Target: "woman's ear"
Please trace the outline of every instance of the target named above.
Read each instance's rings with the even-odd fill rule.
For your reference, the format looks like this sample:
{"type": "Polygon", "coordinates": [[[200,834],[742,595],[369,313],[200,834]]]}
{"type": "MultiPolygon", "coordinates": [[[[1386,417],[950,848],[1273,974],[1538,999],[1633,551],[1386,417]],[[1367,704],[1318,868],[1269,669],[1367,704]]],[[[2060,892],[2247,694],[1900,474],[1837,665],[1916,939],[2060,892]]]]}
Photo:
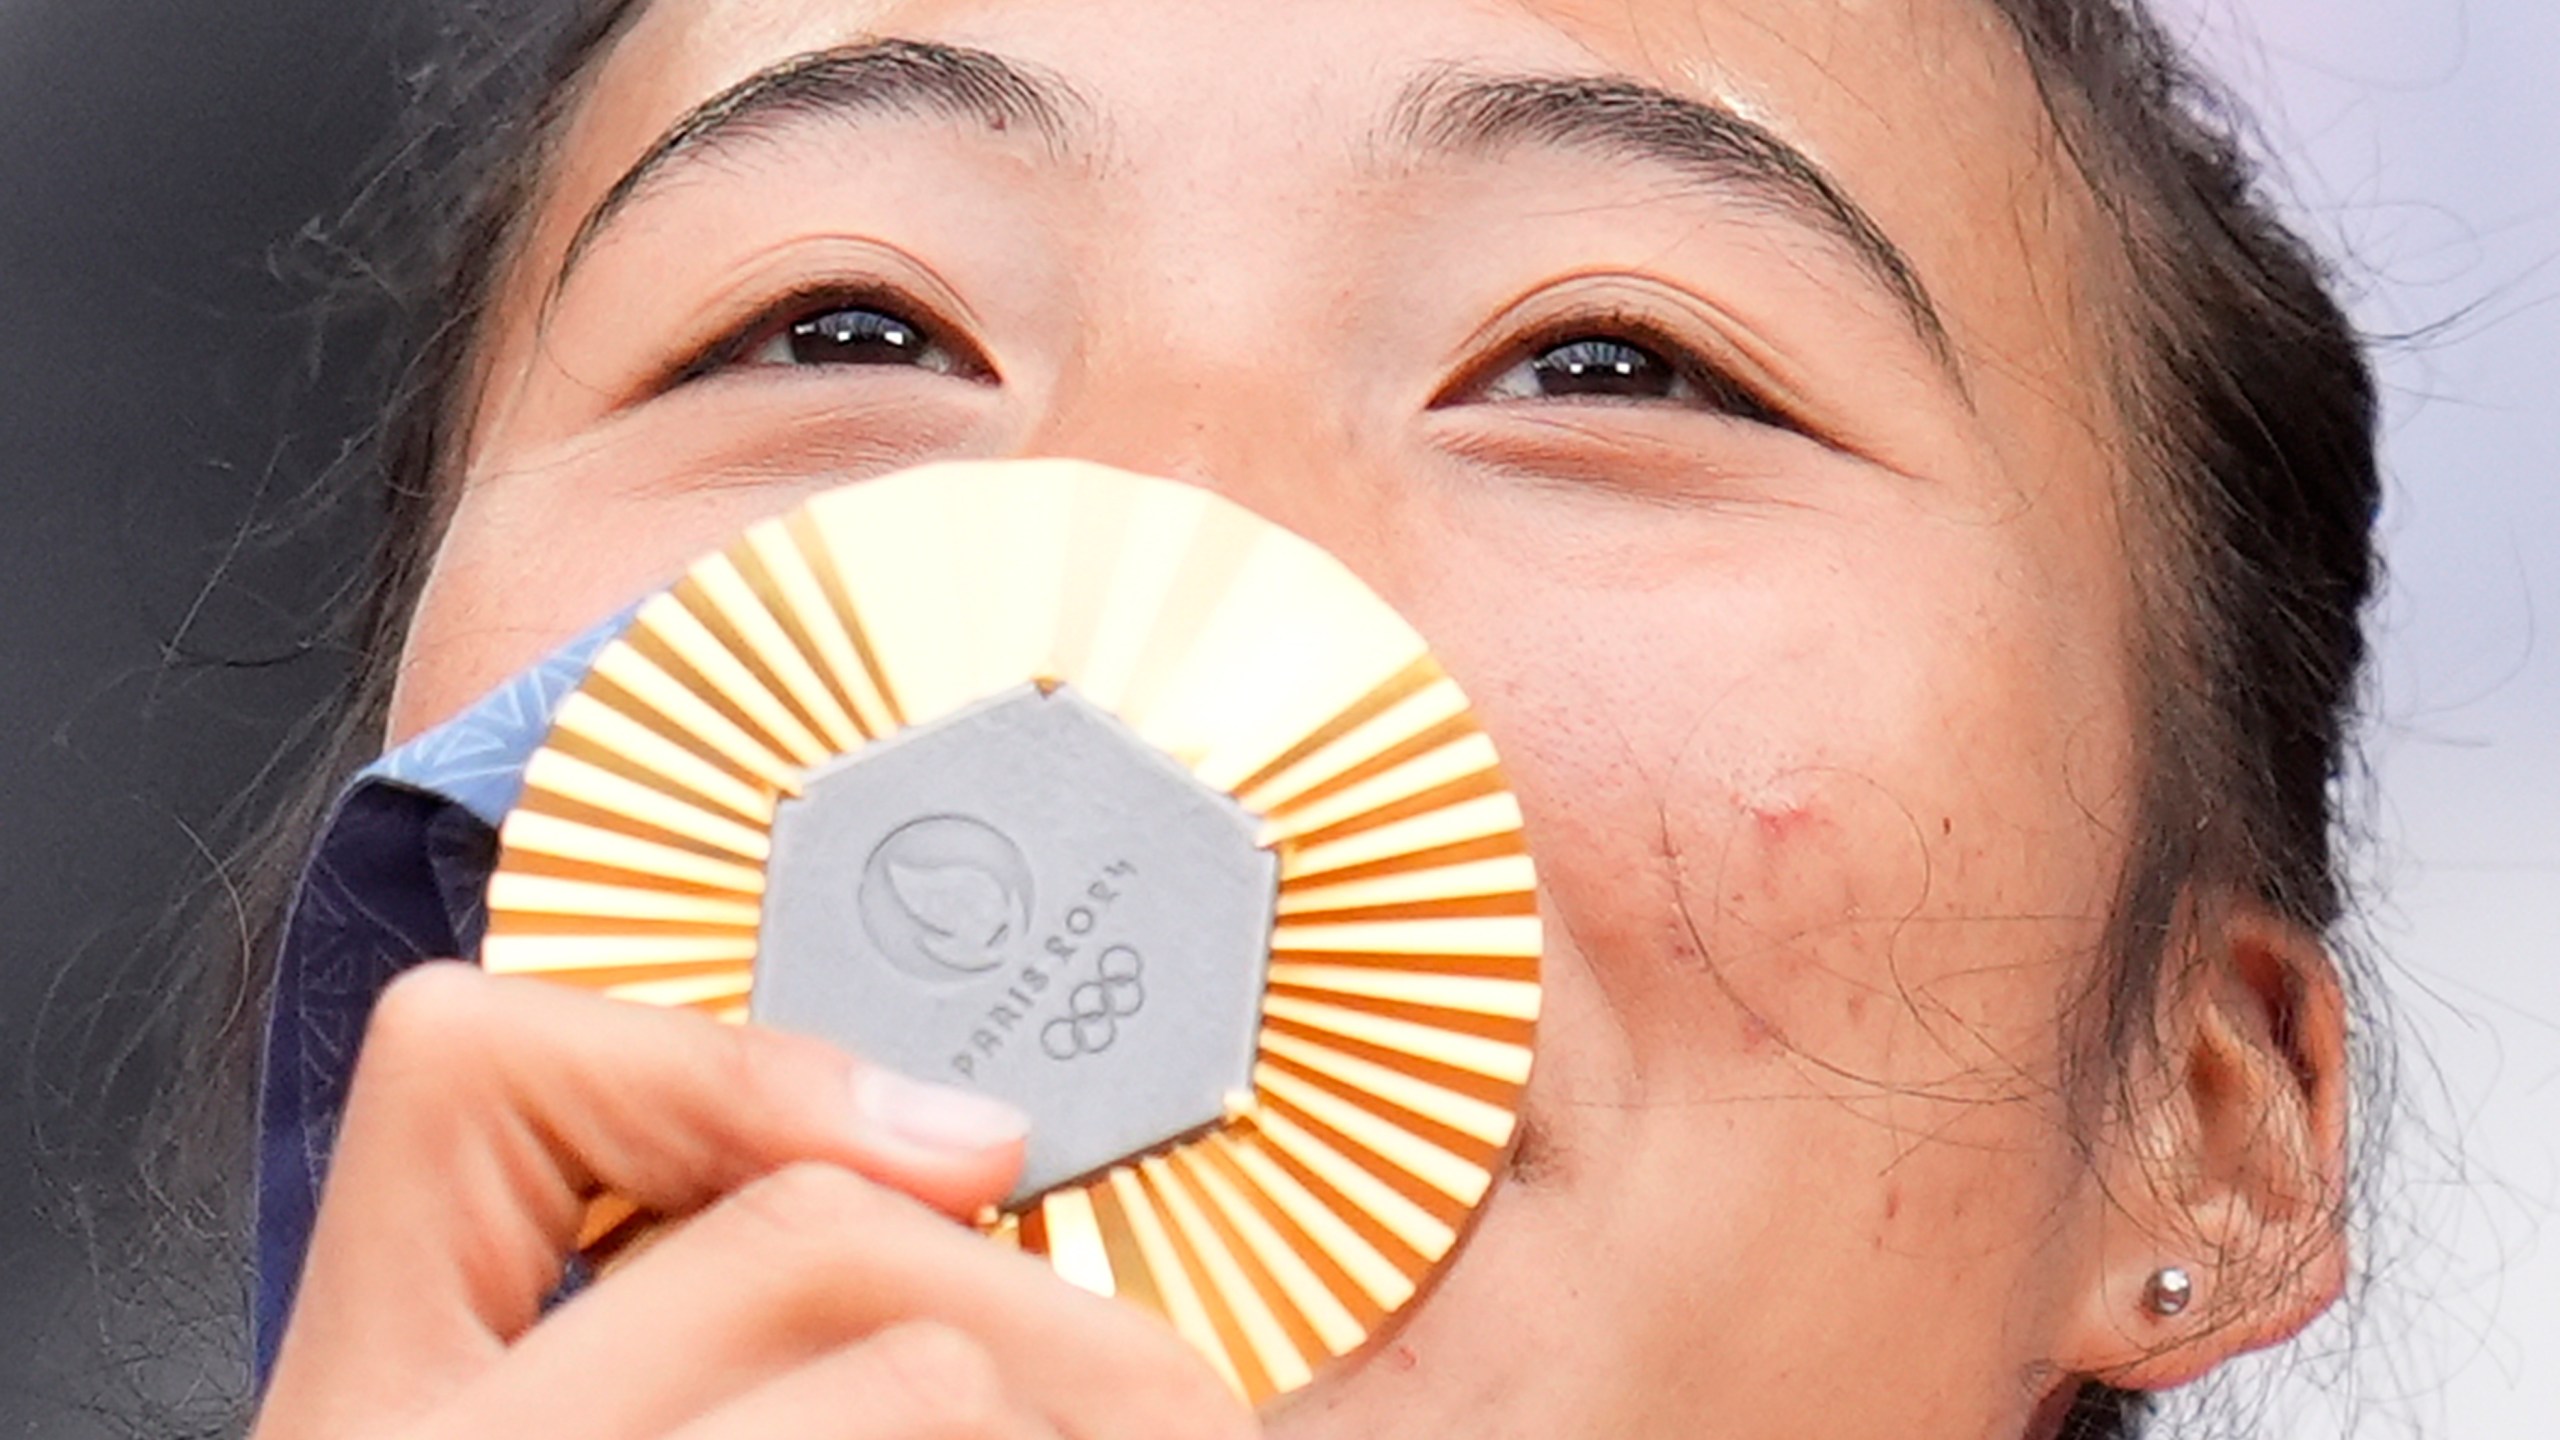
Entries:
{"type": "Polygon", "coordinates": [[[2055,1361],[2063,1370],[2127,1389],[2162,1390],[2195,1379],[2230,1357],[2289,1338],[2336,1301],[2348,1271],[2345,1214],[2348,1097],[2346,1007],[2338,971],[2318,936],[2243,900],[2212,916],[2192,910],[2191,963],[2163,975],[2150,1055],[2133,1060],[2135,1079],[2114,1111],[2097,1165],[2106,1190],[2090,1272],[2055,1361]]]}

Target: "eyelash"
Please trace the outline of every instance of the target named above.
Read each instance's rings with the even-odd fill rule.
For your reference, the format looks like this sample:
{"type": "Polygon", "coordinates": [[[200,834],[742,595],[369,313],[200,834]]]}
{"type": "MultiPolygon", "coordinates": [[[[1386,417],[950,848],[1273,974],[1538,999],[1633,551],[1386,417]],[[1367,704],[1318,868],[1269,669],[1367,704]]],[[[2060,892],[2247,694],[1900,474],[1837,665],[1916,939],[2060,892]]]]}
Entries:
{"type": "MultiPolygon", "coordinates": [[[[1559,316],[1505,345],[1489,360],[1475,364],[1431,403],[1435,410],[1467,404],[1550,403],[1601,405],[1678,405],[1802,435],[1813,432],[1762,391],[1734,377],[1727,368],[1672,336],[1649,316],[1610,308],[1559,316]],[[1483,396],[1488,387],[1520,367],[1578,342],[1629,345],[1667,366],[1673,379],[1693,392],[1686,402],[1604,396],[1505,401],[1483,396]]],[[[835,283],[804,287],[769,302],[675,368],[659,390],[672,389],[746,364],[747,358],[804,323],[846,310],[871,310],[905,321],[951,357],[953,376],[981,383],[998,383],[996,368],[933,308],[911,294],[884,285],[835,283]]]]}

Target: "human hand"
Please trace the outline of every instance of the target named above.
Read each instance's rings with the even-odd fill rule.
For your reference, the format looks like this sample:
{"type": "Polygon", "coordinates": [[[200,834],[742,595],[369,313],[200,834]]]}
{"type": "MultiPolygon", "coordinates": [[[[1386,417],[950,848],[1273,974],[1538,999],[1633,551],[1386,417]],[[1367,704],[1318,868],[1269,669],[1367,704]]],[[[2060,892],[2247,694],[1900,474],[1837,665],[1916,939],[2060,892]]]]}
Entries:
{"type": "Polygon", "coordinates": [[[1153,1316],[1065,1285],[1037,1259],[996,1246],[956,1221],[1004,1195],[1021,1163],[1023,1123],[1010,1109],[870,1068],[818,1042],[441,964],[406,975],[383,995],[358,1065],[299,1295],[254,1440],[396,1440],[536,1436],[543,1440],[905,1439],[909,1437],[1250,1437],[1254,1421],[1204,1363],[1153,1316]],[[609,1191],[683,1224],[565,1304],[545,1314],[592,1198],[609,1191]]]}

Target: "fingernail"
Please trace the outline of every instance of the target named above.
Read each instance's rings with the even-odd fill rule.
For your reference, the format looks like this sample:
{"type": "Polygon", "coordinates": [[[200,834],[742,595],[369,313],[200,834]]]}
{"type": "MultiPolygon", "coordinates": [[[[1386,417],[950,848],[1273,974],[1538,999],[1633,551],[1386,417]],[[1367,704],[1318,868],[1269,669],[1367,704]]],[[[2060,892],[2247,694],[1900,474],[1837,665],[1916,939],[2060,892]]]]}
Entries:
{"type": "Polygon", "coordinates": [[[1020,1141],[1028,1134],[1028,1118],[1009,1104],[963,1090],[920,1081],[884,1068],[864,1065],[856,1071],[853,1088],[856,1112],[866,1122],[911,1145],[940,1150],[976,1151],[1020,1141]]]}

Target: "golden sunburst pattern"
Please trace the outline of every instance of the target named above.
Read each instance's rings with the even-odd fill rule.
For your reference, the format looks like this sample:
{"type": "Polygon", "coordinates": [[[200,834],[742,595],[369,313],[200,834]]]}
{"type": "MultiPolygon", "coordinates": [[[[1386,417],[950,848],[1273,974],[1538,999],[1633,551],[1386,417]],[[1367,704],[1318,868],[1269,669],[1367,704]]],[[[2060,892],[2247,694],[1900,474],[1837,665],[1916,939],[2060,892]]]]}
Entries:
{"type": "Polygon", "coordinates": [[[1455,1242],[1511,1140],[1538,1007],[1539,920],[1518,808],[1464,699],[1404,622],[1324,552],[1203,490],[1071,462],[944,465],[845,487],[751,531],[644,606],[563,707],[503,831],[483,964],[741,1021],[750,1008],[776,811],[816,768],[1028,682],[1068,685],[1255,818],[1278,875],[1250,1096],[1234,1096],[1222,1121],[1027,1200],[990,1224],[996,1240],[1042,1255],[1070,1282],[1159,1311],[1252,1400],[1291,1390],[1398,1310],[1455,1242]]]}

